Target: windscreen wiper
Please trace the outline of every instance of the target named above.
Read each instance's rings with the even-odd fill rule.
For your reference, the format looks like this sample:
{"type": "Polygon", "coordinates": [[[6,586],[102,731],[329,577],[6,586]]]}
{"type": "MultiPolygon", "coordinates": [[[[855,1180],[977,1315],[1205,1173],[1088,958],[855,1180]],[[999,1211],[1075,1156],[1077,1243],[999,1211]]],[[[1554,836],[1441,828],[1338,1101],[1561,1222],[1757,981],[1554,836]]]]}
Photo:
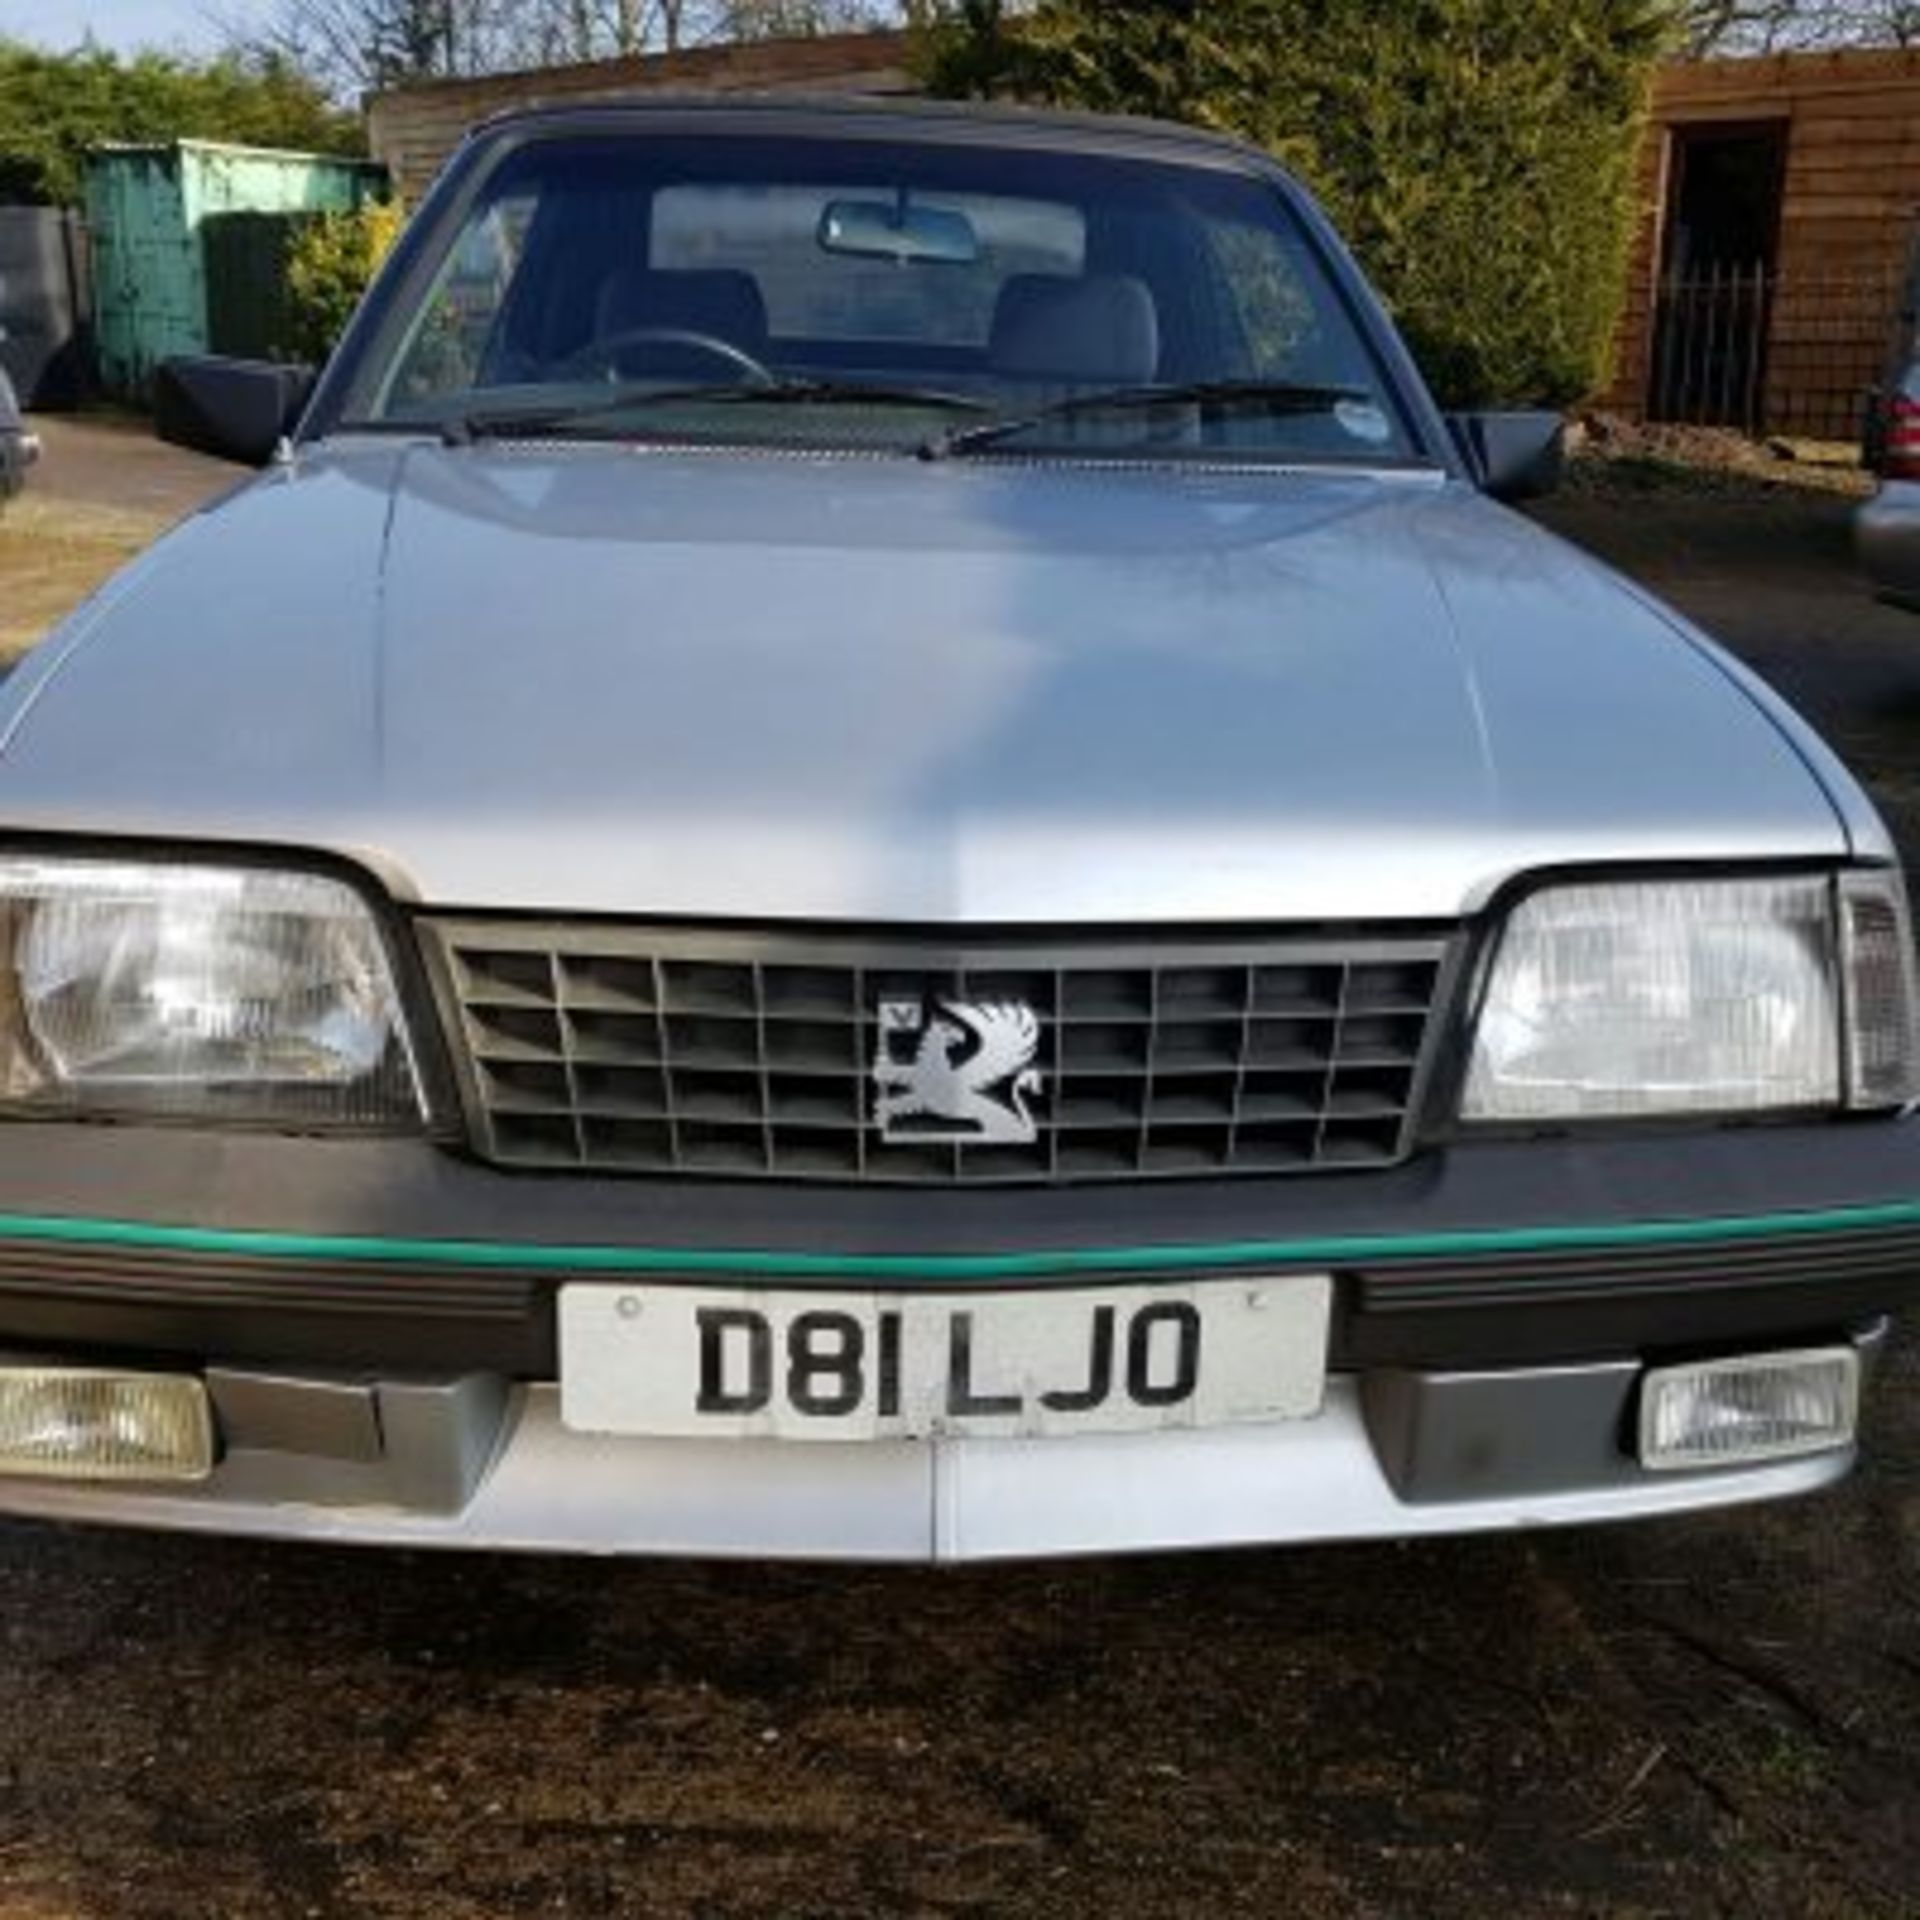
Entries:
{"type": "Polygon", "coordinates": [[[986,402],[940,389],[857,382],[791,378],[764,382],[711,383],[664,388],[649,384],[620,387],[580,402],[558,406],[550,404],[469,412],[438,423],[446,444],[462,445],[481,440],[568,433],[623,413],[679,404],[799,406],[882,406],[934,408],[949,412],[985,413],[992,410],[986,402]]]}
{"type": "Polygon", "coordinates": [[[1341,385],[1242,380],[1213,380],[1185,383],[1163,383],[1107,389],[1072,396],[1026,414],[1001,417],[970,426],[955,427],[925,443],[922,457],[939,460],[988,449],[1051,424],[1106,413],[1142,413],[1164,408],[1195,407],[1202,412],[1263,414],[1278,417],[1327,413],[1343,403],[1376,404],[1375,397],[1367,388],[1341,385]]]}

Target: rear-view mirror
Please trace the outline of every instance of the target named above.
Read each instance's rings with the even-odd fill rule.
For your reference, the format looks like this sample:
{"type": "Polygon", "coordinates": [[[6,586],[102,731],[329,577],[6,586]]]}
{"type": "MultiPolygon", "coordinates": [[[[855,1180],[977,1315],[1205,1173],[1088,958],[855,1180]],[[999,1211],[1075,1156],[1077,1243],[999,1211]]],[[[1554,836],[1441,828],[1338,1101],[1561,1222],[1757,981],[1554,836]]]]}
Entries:
{"type": "Polygon", "coordinates": [[[296,426],[313,388],[316,373],[311,367],[211,356],[179,356],[163,362],[156,371],[153,390],[154,427],[161,440],[253,467],[267,464],[280,440],[296,426]]]}
{"type": "Polygon", "coordinates": [[[1465,411],[1448,415],[1448,424],[1477,484],[1492,497],[1509,503],[1546,496],[1558,487],[1565,467],[1564,417],[1552,411],[1465,411]]]}
{"type": "Polygon", "coordinates": [[[916,206],[905,200],[835,200],[824,207],[817,237],[823,251],[860,257],[891,259],[901,263],[967,265],[979,259],[979,240],[972,221],[959,212],[916,206]]]}

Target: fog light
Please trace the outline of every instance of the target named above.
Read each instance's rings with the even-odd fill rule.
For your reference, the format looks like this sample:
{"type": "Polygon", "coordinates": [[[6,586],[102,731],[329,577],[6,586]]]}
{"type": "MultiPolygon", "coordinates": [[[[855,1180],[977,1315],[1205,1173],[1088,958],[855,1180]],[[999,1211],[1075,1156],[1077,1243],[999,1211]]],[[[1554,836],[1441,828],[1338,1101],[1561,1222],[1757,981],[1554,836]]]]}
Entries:
{"type": "Polygon", "coordinates": [[[1644,1378],[1640,1405],[1639,1458],[1645,1469],[1664,1471],[1740,1465],[1826,1451],[1852,1443],[1856,1431],[1860,1391],[1860,1359],[1852,1348],[1829,1348],[1723,1359],[1652,1370],[1644,1378]]]}
{"type": "Polygon", "coordinates": [[[0,1474],[87,1480],[204,1480],[213,1467],[213,1431],[204,1384],[197,1378],[57,1367],[0,1367],[0,1474]]]}

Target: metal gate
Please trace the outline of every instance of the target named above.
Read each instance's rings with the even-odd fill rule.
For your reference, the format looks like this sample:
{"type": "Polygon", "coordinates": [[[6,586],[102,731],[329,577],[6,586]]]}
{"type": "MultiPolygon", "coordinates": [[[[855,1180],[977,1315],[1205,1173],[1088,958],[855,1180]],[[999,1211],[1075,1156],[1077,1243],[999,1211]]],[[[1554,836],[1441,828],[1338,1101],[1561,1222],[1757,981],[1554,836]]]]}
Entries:
{"type": "Polygon", "coordinates": [[[1651,421],[1729,427],[1746,433],[1853,442],[1862,434],[1871,394],[1881,376],[1901,298],[1900,275],[1891,267],[1853,271],[1773,271],[1759,266],[1718,268],[1663,280],[1658,288],[1645,414],[1651,421]]]}
{"type": "Polygon", "coordinates": [[[1695,276],[1666,278],[1659,289],[1648,405],[1648,416],[1655,421],[1734,427],[1755,434],[1765,426],[1766,363],[1774,282],[1764,266],[1711,268],[1695,276]]]}

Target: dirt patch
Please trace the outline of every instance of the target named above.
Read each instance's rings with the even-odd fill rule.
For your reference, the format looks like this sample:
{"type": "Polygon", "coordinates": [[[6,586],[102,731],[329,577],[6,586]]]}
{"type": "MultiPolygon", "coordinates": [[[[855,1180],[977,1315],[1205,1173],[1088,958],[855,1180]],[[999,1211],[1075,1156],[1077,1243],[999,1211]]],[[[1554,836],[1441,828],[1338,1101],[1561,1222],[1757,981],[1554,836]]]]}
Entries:
{"type": "Polygon", "coordinates": [[[1592,413],[1575,422],[1570,438],[1571,457],[1565,490],[1569,497],[1643,501],[1650,495],[1792,502],[1809,493],[1857,500],[1872,491],[1872,479],[1860,465],[1857,445],[1786,439],[1758,441],[1724,429],[1635,423],[1614,415],[1592,413]]]}
{"type": "Polygon", "coordinates": [[[188,514],[244,476],[244,470],[161,442],[144,416],[117,412],[90,412],[83,415],[42,415],[33,422],[43,442],[43,455],[29,482],[32,495],[138,515],[161,527],[188,514]]]}
{"type": "Polygon", "coordinates": [[[94,1920],[358,1914],[441,1920],[508,1914],[1110,1916],[1597,1915],[1910,1916],[1916,1904],[1915,1506],[1896,1452],[1849,1494],[1799,1508],[1579,1535],[931,1573],[430,1559],[15,1528],[3,1539],[0,1776],[0,1912],[94,1920]]]}

